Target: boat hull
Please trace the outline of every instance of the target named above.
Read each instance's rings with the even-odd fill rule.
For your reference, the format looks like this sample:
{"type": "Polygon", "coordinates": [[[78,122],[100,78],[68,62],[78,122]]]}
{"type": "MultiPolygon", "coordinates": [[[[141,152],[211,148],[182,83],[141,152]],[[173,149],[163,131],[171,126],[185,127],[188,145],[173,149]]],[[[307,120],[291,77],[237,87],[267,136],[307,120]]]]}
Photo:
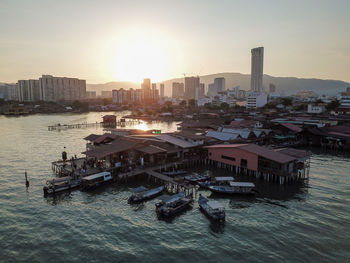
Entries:
{"type": "Polygon", "coordinates": [[[247,189],[241,190],[233,188],[226,187],[222,187],[208,186],[207,189],[214,193],[229,195],[254,195],[256,194],[256,190],[254,189],[247,189]]]}
{"type": "Polygon", "coordinates": [[[164,187],[163,187],[158,190],[160,191],[155,192],[150,195],[144,196],[130,196],[129,200],[128,198],[128,203],[130,204],[134,204],[141,203],[145,201],[150,200],[160,195],[164,191],[164,187]]]}

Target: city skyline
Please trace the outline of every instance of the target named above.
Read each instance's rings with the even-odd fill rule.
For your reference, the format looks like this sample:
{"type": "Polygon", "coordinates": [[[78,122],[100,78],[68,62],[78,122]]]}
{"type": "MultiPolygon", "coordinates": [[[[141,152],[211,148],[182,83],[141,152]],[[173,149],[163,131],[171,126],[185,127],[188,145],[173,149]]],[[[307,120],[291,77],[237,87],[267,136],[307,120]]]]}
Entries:
{"type": "Polygon", "coordinates": [[[157,82],[178,77],[202,75],[224,72],[250,73],[250,48],[264,46],[267,59],[264,63],[264,71],[267,75],[306,78],[334,79],[350,82],[350,34],[348,29],[350,21],[346,13],[350,6],[349,1],[339,1],[335,3],[331,1],[287,1],[283,3],[254,1],[248,4],[243,1],[221,1],[219,5],[209,1],[196,1],[175,3],[160,1],[137,1],[132,5],[117,1],[88,2],[82,1],[68,2],[22,1],[20,5],[11,1],[3,1],[0,5],[0,32],[2,36],[0,44],[0,82],[13,83],[20,79],[35,79],[43,74],[74,77],[86,79],[88,83],[103,83],[111,81],[128,81],[139,82],[148,77],[157,82]]]}

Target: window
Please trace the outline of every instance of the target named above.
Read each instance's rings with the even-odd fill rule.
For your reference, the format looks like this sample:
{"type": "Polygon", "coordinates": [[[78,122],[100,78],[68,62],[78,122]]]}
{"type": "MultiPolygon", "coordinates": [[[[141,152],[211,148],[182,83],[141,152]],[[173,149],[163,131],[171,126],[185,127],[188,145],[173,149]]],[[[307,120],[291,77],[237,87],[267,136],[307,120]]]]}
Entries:
{"type": "Polygon", "coordinates": [[[241,167],[243,168],[247,168],[247,160],[245,159],[241,159],[241,167]]]}
{"type": "Polygon", "coordinates": [[[221,155],[221,158],[224,159],[232,161],[236,161],[237,160],[233,157],[225,156],[226,155],[221,155]]]}

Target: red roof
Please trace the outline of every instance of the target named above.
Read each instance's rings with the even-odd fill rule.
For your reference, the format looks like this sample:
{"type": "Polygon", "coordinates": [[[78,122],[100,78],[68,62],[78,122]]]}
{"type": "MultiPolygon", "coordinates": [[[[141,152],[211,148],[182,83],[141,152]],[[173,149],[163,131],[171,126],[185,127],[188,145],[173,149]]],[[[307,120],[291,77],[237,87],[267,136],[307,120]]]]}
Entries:
{"type": "Polygon", "coordinates": [[[238,148],[243,150],[257,155],[276,162],[281,163],[287,163],[292,161],[296,159],[296,158],[289,155],[285,154],[254,144],[232,144],[228,145],[218,145],[208,146],[205,148],[238,148]]]}

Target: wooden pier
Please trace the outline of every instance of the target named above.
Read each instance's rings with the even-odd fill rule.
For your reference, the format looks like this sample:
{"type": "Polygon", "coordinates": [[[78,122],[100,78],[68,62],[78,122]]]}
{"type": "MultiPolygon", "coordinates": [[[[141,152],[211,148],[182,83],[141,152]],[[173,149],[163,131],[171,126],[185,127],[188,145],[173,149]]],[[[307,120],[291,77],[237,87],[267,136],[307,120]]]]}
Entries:
{"type": "Polygon", "coordinates": [[[140,122],[139,120],[135,120],[131,119],[129,120],[114,122],[109,122],[105,123],[103,122],[87,123],[67,124],[57,124],[49,126],[48,125],[48,130],[51,131],[57,130],[74,129],[84,128],[95,127],[114,128],[118,127],[133,126],[139,124],[140,122]]]}

